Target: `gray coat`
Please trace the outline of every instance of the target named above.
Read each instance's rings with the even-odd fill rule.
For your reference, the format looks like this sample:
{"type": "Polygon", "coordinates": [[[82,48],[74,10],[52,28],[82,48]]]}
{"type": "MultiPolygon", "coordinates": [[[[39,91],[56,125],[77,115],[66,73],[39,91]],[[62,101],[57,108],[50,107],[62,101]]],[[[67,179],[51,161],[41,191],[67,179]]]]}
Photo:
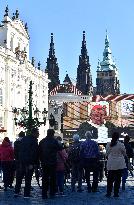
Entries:
{"type": "Polygon", "coordinates": [[[106,149],[106,154],[108,158],[107,163],[107,170],[117,170],[126,168],[125,158],[124,157],[126,156],[126,152],[124,144],[120,142],[116,142],[118,143],[115,146],[111,147],[110,148],[110,143],[107,144],[106,149]]]}

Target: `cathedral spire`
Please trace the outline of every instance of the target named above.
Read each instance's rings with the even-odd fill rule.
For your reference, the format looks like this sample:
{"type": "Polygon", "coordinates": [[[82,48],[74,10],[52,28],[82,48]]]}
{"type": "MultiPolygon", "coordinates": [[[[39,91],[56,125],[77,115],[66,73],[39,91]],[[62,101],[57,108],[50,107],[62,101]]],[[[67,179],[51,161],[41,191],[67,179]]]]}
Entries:
{"type": "Polygon", "coordinates": [[[85,31],[83,31],[83,37],[82,46],[86,45],[85,35],[85,31]]]}
{"type": "Polygon", "coordinates": [[[107,31],[106,29],[106,33],[105,44],[105,48],[108,48],[109,46],[109,40],[107,32],[107,31]]]}
{"type": "Polygon", "coordinates": [[[55,52],[53,38],[53,33],[51,33],[51,39],[49,53],[49,57],[55,57],[55,52]]]}
{"type": "Polygon", "coordinates": [[[81,50],[81,54],[83,58],[86,58],[87,57],[87,53],[86,42],[85,35],[85,31],[83,31],[83,37],[81,50]]]}
{"type": "Polygon", "coordinates": [[[103,53],[103,59],[101,63],[100,63],[102,71],[103,69],[106,70],[110,70],[114,69],[114,63],[112,59],[112,53],[110,48],[108,34],[107,35],[107,30],[106,30],[105,45],[105,47],[103,53]]]}
{"type": "Polygon", "coordinates": [[[88,95],[91,94],[93,89],[92,84],[92,78],[90,68],[89,58],[86,46],[85,31],[83,31],[83,37],[82,42],[81,53],[79,57],[79,64],[77,70],[77,81],[76,85],[77,89],[79,89],[84,95],[88,95]]]}
{"type": "Polygon", "coordinates": [[[115,63],[112,58],[112,53],[109,44],[109,40],[107,32],[107,30],[106,29],[105,46],[103,53],[103,59],[99,64],[98,62],[97,70],[96,87],[96,94],[100,95],[104,95],[105,96],[111,94],[118,94],[120,93],[120,89],[119,76],[117,67],[115,63]]]}
{"type": "Polygon", "coordinates": [[[48,77],[51,81],[48,86],[49,86],[49,92],[51,92],[51,90],[55,88],[59,83],[60,85],[59,74],[59,69],[56,56],[55,55],[54,43],[53,38],[53,33],[51,33],[51,40],[50,44],[49,55],[47,59],[47,61],[46,72],[48,73],[48,77]]]}

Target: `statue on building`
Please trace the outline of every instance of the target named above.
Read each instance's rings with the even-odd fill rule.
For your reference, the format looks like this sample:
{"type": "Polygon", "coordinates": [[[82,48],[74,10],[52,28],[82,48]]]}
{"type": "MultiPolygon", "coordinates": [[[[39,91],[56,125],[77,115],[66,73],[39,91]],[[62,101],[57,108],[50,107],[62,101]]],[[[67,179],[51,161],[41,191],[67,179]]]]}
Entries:
{"type": "Polygon", "coordinates": [[[4,17],[8,16],[9,8],[8,10],[8,6],[7,4],[5,11],[5,13],[4,17]]]}
{"type": "Polygon", "coordinates": [[[19,11],[17,10],[16,9],[15,16],[17,20],[19,16],[19,11]]]}

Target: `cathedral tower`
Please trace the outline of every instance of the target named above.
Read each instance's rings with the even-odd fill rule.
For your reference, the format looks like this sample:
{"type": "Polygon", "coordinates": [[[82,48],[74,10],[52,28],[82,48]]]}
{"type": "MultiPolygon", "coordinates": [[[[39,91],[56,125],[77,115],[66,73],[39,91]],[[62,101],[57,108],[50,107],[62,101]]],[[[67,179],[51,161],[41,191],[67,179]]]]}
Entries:
{"type": "Polygon", "coordinates": [[[90,68],[89,58],[86,46],[85,33],[85,31],[83,31],[83,38],[82,42],[81,53],[79,57],[79,64],[77,70],[77,81],[76,85],[77,89],[81,91],[84,95],[87,95],[92,94],[93,90],[92,83],[92,78],[90,68]]]}
{"type": "Polygon", "coordinates": [[[49,55],[47,59],[47,63],[46,72],[48,73],[48,77],[51,81],[48,86],[49,88],[49,92],[53,90],[59,83],[60,85],[59,74],[59,69],[57,61],[57,58],[55,56],[55,52],[53,38],[53,33],[51,33],[51,40],[50,44],[49,55]]]}
{"type": "Polygon", "coordinates": [[[115,63],[112,59],[112,53],[109,46],[109,41],[107,33],[106,32],[105,45],[105,46],[103,54],[103,58],[102,62],[98,62],[97,70],[96,87],[96,94],[100,95],[104,95],[105,96],[111,94],[120,94],[120,91],[119,76],[117,67],[115,63]]]}

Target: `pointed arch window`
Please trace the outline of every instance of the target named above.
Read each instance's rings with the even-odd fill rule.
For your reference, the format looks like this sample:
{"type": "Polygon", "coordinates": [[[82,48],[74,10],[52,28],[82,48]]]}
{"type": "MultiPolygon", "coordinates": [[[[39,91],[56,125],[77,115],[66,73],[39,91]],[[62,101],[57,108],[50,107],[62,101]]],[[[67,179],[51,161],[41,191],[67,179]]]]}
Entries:
{"type": "Polygon", "coordinates": [[[13,50],[13,37],[12,35],[10,42],[10,48],[12,52],[13,50]]]}
{"type": "Polygon", "coordinates": [[[0,116],[0,127],[4,126],[3,125],[3,117],[0,116]]]}
{"type": "Polygon", "coordinates": [[[3,103],[3,91],[1,87],[0,89],[0,105],[4,104],[3,103]]]}

